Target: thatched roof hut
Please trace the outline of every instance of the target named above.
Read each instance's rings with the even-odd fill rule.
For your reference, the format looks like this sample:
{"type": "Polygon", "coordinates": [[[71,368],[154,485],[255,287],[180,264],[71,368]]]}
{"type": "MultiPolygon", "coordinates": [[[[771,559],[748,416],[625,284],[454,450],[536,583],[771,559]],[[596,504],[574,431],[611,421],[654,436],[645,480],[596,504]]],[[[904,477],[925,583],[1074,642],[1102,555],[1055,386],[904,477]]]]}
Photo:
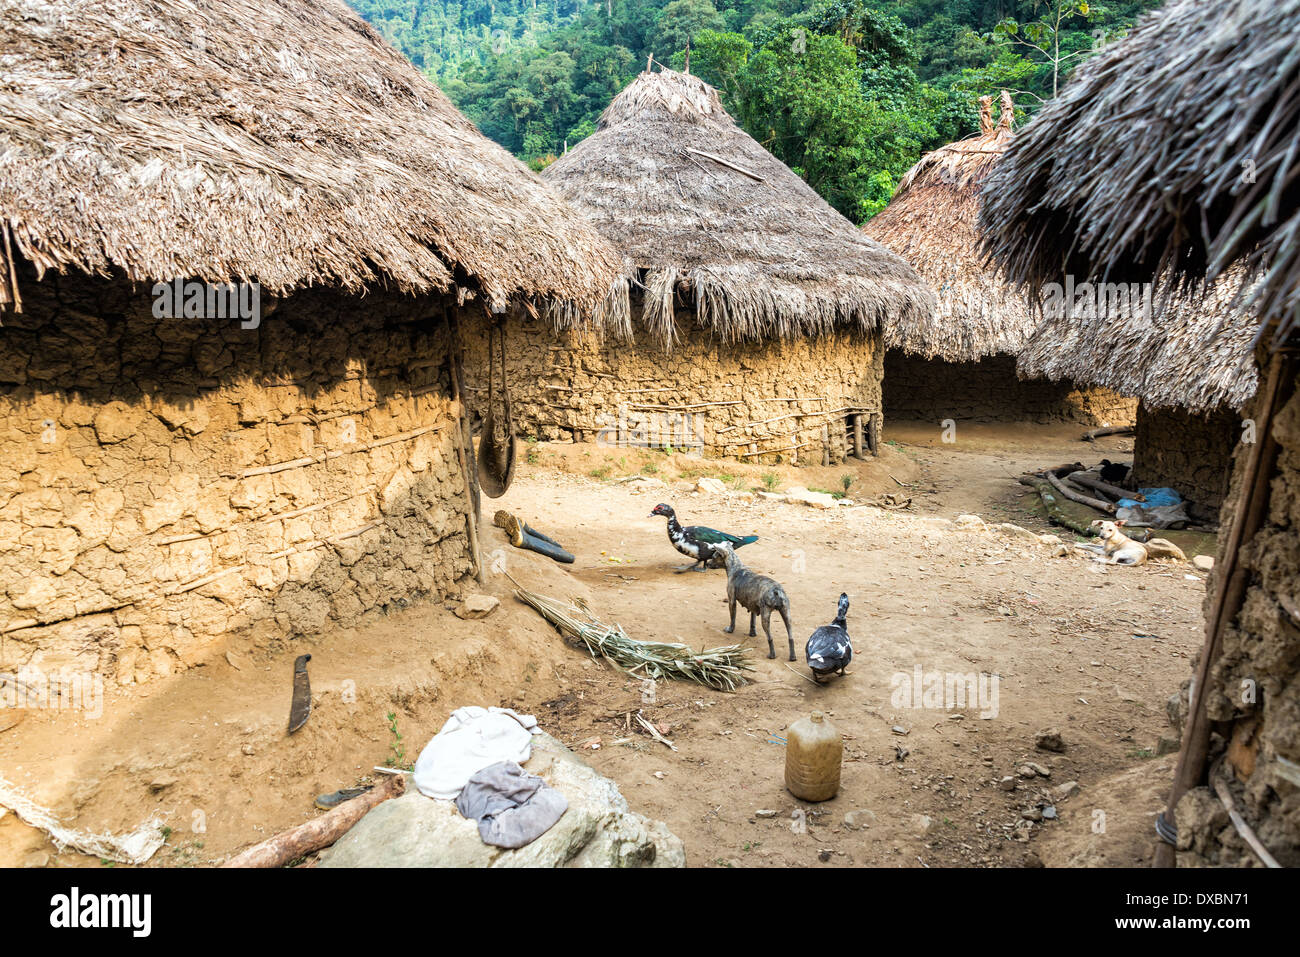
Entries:
{"type": "MultiPolygon", "coordinates": [[[[1268,362],[1247,411],[1249,434],[1237,447],[1222,537],[1206,604],[1206,640],[1191,680],[1177,766],[1166,810],[1157,820],[1156,866],[1174,866],[1175,846],[1198,864],[1290,866],[1300,865],[1300,789],[1295,788],[1297,655],[1295,507],[1300,495],[1300,363],[1294,349],[1300,330],[1300,53],[1300,0],[1227,0],[1215,4],[1176,0],[1142,20],[1131,37],[1082,67],[1062,96],[1043,110],[1017,139],[987,184],[982,216],[990,251],[1015,280],[1037,290],[1069,273],[1094,280],[1168,282],[1187,288],[1214,282],[1243,291],[1234,306],[1254,316],[1238,322],[1266,334],[1256,354],[1268,362]],[[1232,827],[1224,828],[1224,806],[1233,809],[1232,827]]],[[[1228,346],[1238,328],[1235,321],[1181,343],[1186,349],[1228,346]]],[[[1133,336],[1152,335],[1133,321],[1133,336]]],[[[1167,333],[1176,348],[1183,332],[1167,333]]]]}
{"type": "Polygon", "coordinates": [[[910,262],[938,295],[939,309],[930,317],[910,322],[889,322],[885,329],[885,345],[928,359],[965,362],[1000,353],[1017,354],[1036,324],[1031,304],[1009,284],[999,270],[982,263],[978,228],[979,194],[983,182],[1015,135],[1013,131],[1013,105],[1009,93],[1002,91],[998,122],[992,119],[992,97],[980,99],[980,133],[925,154],[902,179],[890,204],[863,227],[863,231],[910,262]]]}
{"type": "Polygon", "coordinates": [[[571,306],[561,317],[588,312],[607,295],[623,268],[612,248],[512,157],[482,136],[445,96],[339,0],[208,0],[200,4],[168,0],[17,0],[0,9],[3,75],[0,91],[0,264],[8,281],[0,285],[0,304],[22,305],[13,259],[29,259],[40,272],[74,266],[95,274],[121,274],[134,281],[187,277],[211,281],[258,281],[271,294],[313,284],[336,284],[353,291],[382,283],[411,293],[475,287],[497,308],[512,297],[539,297],[571,306]]]}
{"type": "Polygon", "coordinates": [[[1128,38],[1081,66],[1060,97],[1048,104],[1018,136],[985,184],[982,217],[990,251],[1015,281],[1037,287],[1070,274],[1095,280],[1152,281],[1169,274],[1182,284],[1216,278],[1238,262],[1247,264],[1241,275],[1255,290],[1247,300],[1262,324],[1275,324],[1275,343],[1300,323],[1300,99],[1294,94],[1300,78],[1300,1],[1236,0],[1212,4],[1189,0],[1174,0],[1143,19],[1128,38]]]}
{"type": "Polygon", "coordinates": [[[666,70],[643,73],[614,99],[602,115],[596,132],[552,165],[542,174],[629,257],[644,293],[642,321],[652,338],[668,343],[674,340],[674,299],[678,293],[691,297],[698,322],[725,342],[813,336],[849,327],[872,332],[884,324],[925,322],[936,304],[932,293],[904,261],[858,231],[807,184],[736,125],[724,109],[715,90],[693,75],[666,70]]]}
{"type": "Polygon", "coordinates": [[[1252,352],[1257,325],[1254,315],[1233,306],[1236,284],[1230,281],[1216,285],[1204,299],[1163,302],[1153,292],[1153,308],[1163,307],[1147,318],[1123,310],[1083,321],[1062,315],[1045,318],[1019,354],[1018,368],[1022,375],[1070,380],[1108,388],[1135,397],[1151,408],[1180,409],[1196,415],[1217,409],[1240,410],[1258,389],[1258,375],[1252,352]]]}

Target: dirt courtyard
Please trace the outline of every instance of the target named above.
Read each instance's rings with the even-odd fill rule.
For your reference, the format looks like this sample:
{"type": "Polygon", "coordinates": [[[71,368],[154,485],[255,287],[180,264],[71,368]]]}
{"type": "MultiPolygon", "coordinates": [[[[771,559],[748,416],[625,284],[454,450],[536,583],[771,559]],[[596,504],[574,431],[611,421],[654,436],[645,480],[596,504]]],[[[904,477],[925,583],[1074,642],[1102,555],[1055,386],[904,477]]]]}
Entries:
{"type": "MultiPolygon", "coordinates": [[[[690,866],[1105,866],[1146,864],[1153,845],[1152,821],[1171,778],[1173,755],[1156,756],[1159,737],[1170,735],[1164,703],[1186,678],[1200,641],[1204,576],[1187,564],[1108,568],[992,525],[1007,522],[1069,541],[1075,536],[1047,525],[1034,495],[1014,480],[1023,471],[1069,461],[1124,458],[1132,439],[1078,442],[1078,427],[959,426],[956,443],[943,443],[939,425],[889,425],[885,454],[873,462],[798,469],[695,459],[679,454],[552,443],[522,444],[519,477],[504,499],[484,501],[483,547],[488,564],[548,596],[585,598],[599,618],[620,623],[630,636],[682,641],[696,648],[729,643],[723,572],[675,574],[682,562],[651,509],[659,500],[673,504],[682,520],[760,537],[740,553],[747,565],[782,581],[791,597],[798,662],[788,664],[777,632],[778,659],[768,660],[762,634],[752,640],[754,681],[731,695],[688,683],[660,682],[649,700],[643,685],[567,645],[533,611],[514,599],[506,575],[491,573],[485,588],[502,606],[483,621],[461,621],[445,603],[416,602],[372,623],[289,645],[237,639],[219,646],[204,666],[134,689],[107,688],[101,717],[53,711],[0,714],[0,774],[79,829],[125,831],[158,814],[172,831],[150,866],[206,865],[313,815],[312,796],[369,778],[377,764],[410,764],[452,710],[465,704],[506,705],[526,711],[620,787],[634,810],[665,822],[684,841],[690,866]],[[796,801],[782,786],[787,725],[815,709],[823,710],[846,738],[842,788],[836,799],[816,805],[796,801]],[[839,592],[848,592],[855,657],[848,676],[815,687],[801,658],[808,633],[833,619],[839,592]],[[568,567],[509,547],[490,519],[495,508],[506,508],[562,541],[578,558],[568,567]],[[916,672],[979,676],[989,696],[957,708],[900,694],[916,672]],[[285,734],[293,658],[310,651],[314,714],[292,739],[285,734]],[[763,497],[798,485],[845,494],[855,504],[819,509],[763,497]],[[632,729],[637,710],[654,723],[677,750],[632,729]],[[1048,727],[1060,731],[1064,751],[1038,750],[1034,736],[1048,727]],[[911,509],[876,507],[885,492],[913,500],[911,509]],[[726,494],[693,491],[705,475],[722,480],[726,494]],[[988,524],[950,521],[974,513],[988,524]]],[[[42,832],[0,815],[0,866],[102,866],[99,860],[55,849],[42,832]]]]}

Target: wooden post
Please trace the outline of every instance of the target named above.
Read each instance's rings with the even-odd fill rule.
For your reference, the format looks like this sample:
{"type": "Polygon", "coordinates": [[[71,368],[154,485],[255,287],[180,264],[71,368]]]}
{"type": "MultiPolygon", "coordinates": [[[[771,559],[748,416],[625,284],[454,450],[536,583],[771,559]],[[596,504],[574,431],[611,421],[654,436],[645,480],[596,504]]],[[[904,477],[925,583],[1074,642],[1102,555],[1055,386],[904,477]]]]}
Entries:
{"type": "Polygon", "coordinates": [[[476,493],[477,472],[470,464],[474,462],[472,437],[464,395],[462,360],[463,355],[457,315],[454,306],[445,310],[450,334],[449,341],[449,358],[455,406],[455,441],[458,463],[461,470],[466,492],[467,514],[467,532],[476,579],[480,585],[485,584],[486,574],[479,542],[478,527],[481,517],[479,513],[479,497],[476,493]]]}
{"type": "Polygon", "coordinates": [[[823,461],[823,465],[828,466],[832,464],[832,460],[829,428],[828,424],[823,423],[822,428],[823,461]]]}
{"type": "Polygon", "coordinates": [[[865,461],[867,457],[866,452],[865,441],[861,413],[852,415],[851,420],[853,435],[853,441],[854,455],[857,459],[865,461]]]}
{"type": "MultiPolygon", "coordinates": [[[[1211,672],[1220,657],[1223,634],[1243,606],[1251,570],[1240,561],[1240,552],[1261,528],[1267,516],[1271,480],[1279,449],[1272,435],[1272,421],[1277,411],[1287,402],[1298,371],[1295,356],[1276,352],[1271,359],[1266,379],[1258,394],[1256,442],[1251,446],[1231,526],[1222,552],[1224,560],[1215,567],[1216,594],[1207,617],[1207,637],[1191,687],[1190,713],[1182,739],[1174,780],[1163,818],[1171,825],[1175,807],[1186,792],[1201,783],[1209,750],[1210,720],[1204,706],[1211,672]]],[[[1175,848],[1162,841],[1156,848],[1153,867],[1176,867],[1175,848]]]]}

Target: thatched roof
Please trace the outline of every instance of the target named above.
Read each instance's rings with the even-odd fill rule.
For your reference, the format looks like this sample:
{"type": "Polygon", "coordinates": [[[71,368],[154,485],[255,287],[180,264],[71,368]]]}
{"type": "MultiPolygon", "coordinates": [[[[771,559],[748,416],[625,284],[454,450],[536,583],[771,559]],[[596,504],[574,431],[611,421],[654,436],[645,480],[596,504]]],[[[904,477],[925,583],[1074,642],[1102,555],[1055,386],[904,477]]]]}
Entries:
{"type": "Polygon", "coordinates": [[[846,327],[872,331],[885,322],[921,322],[936,305],[932,294],[903,260],[863,235],[801,179],[739,128],[725,111],[715,90],[694,76],[667,70],[643,73],[610,103],[594,132],[542,174],[627,255],[644,287],[642,319],[653,338],[670,343],[674,335],[674,298],[678,291],[693,299],[697,321],[726,341],[815,335],[846,327]]]}
{"type": "Polygon", "coordinates": [[[1017,368],[1021,375],[1070,380],[1082,384],[1107,387],[1122,394],[1138,397],[1145,405],[1156,408],[1177,408],[1196,414],[1223,408],[1238,410],[1255,394],[1259,382],[1252,348],[1258,324],[1254,315],[1232,305],[1240,276],[1236,274],[1195,300],[1165,296],[1153,289],[1151,316],[1117,311],[1095,318],[1066,318],[1063,314],[1049,317],[1040,324],[1018,357],[1017,368]]]}
{"type": "Polygon", "coordinates": [[[938,294],[939,308],[927,321],[886,324],[885,344],[927,358],[937,357],[950,361],[973,361],[987,355],[1018,352],[1037,323],[1031,305],[996,269],[983,263],[978,227],[979,187],[1013,138],[1013,105],[1009,93],[1002,91],[998,123],[993,122],[991,96],[980,99],[980,133],[925,154],[902,179],[889,205],[864,225],[863,231],[906,259],[938,294]]]}
{"type": "Polygon", "coordinates": [[[142,281],[189,277],[212,281],[259,281],[271,294],[308,284],[336,284],[355,290],[380,282],[414,293],[466,285],[497,306],[518,295],[559,299],[585,311],[603,299],[624,268],[615,250],[523,166],[480,134],[446,97],[339,0],[6,0],[0,12],[0,264],[8,273],[0,304],[18,294],[5,255],[28,258],[40,270],[73,267],[142,281]]]}
{"type": "Polygon", "coordinates": [[[1015,280],[1036,287],[1070,273],[1082,280],[1153,281],[1164,275],[1184,283],[1218,276],[1243,259],[1251,268],[1243,273],[1256,291],[1252,306],[1261,323],[1277,323],[1275,342],[1300,323],[1300,46],[1300,0],[1174,0],[1143,19],[1129,37],[1080,67],[1064,92],[1023,129],[985,185],[982,218],[990,251],[1015,280]]]}

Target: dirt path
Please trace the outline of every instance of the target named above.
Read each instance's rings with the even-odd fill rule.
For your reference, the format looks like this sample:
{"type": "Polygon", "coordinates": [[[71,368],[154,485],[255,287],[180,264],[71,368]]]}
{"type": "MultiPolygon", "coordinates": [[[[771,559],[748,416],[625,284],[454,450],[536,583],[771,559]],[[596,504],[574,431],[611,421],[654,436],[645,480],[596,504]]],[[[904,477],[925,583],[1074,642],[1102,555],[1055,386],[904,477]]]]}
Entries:
{"type": "MultiPolygon", "coordinates": [[[[505,498],[484,506],[508,508],[564,541],[580,558],[570,569],[503,545],[500,531],[488,527],[486,546],[522,584],[550,595],[584,597],[601,617],[621,623],[630,635],[675,639],[697,646],[727,643],[723,573],[673,573],[680,561],[650,509],[660,500],[673,502],[684,520],[761,536],[741,553],[748,564],[783,581],[791,597],[799,658],[809,631],[832,618],[838,593],[848,591],[856,657],[849,676],[816,688],[802,662],[768,661],[764,638],[746,639],[755,650],[755,683],[732,695],[665,681],[647,702],[643,685],[567,647],[494,576],[488,589],[503,607],[485,622],[461,622],[444,606],[420,603],[368,626],[290,648],[241,645],[219,649],[209,665],[130,693],[110,692],[103,719],[39,711],[0,736],[0,772],[84,827],[126,829],[157,812],[175,829],[158,865],[206,863],[312,815],[311,796],[359,780],[400,746],[410,762],[453,708],[472,703],[520,706],[620,785],[635,810],[664,820],[685,842],[692,866],[866,864],[899,866],[1141,863],[1169,760],[1151,758],[1158,736],[1168,733],[1163,702],[1186,677],[1199,639],[1204,582],[1186,566],[1107,568],[985,529],[958,529],[942,519],[965,513],[1034,526],[1033,504],[1013,482],[1020,470],[1084,455],[1065,434],[988,435],[973,428],[952,447],[918,434],[874,463],[791,471],[579,446],[531,446],[525,472],[505,498]],[[786,727],[817,707],[847,736],[842,793],[822,806],[799,803],[781,785],[786,727]],[[721,477],[734,490],[802,485],[832,489],[848,475],[850,497],[868,501],[903,482],[924,507],[919,515],[861,506],[820,510],[734,493],[724,497],[687,491],[702,473],[721,477]],[[984,675],[997,700],[958,708],[902,706],[894,691],[915,670],[984,675]],[[285,736],[292,658],[311,650],[314,716],[297,736],[285,736]],[[1055,803],[1056,820],[1034,821],[1043,792],[1077,780],[1080,793],[1055,803]],[[638,709],[664,729],[676,752],[630,729],[626,715],[638,709]],[[639,492],[616,481],[649,465],[665,486],[639,492]],[[1005,791],[996,783],[1028,762],[1051,772],[1005,791]],[[1067,745],[1061,754],[1035,750],[1035,732],[1058,727],[1067,745]],[[398,743],[387,728],[391,712],[403,737],[398,743]]],[[[0,864],[93,865],[99,862],[51,848],[41,834],[6,815],[0,819],[0,864]]]]}

